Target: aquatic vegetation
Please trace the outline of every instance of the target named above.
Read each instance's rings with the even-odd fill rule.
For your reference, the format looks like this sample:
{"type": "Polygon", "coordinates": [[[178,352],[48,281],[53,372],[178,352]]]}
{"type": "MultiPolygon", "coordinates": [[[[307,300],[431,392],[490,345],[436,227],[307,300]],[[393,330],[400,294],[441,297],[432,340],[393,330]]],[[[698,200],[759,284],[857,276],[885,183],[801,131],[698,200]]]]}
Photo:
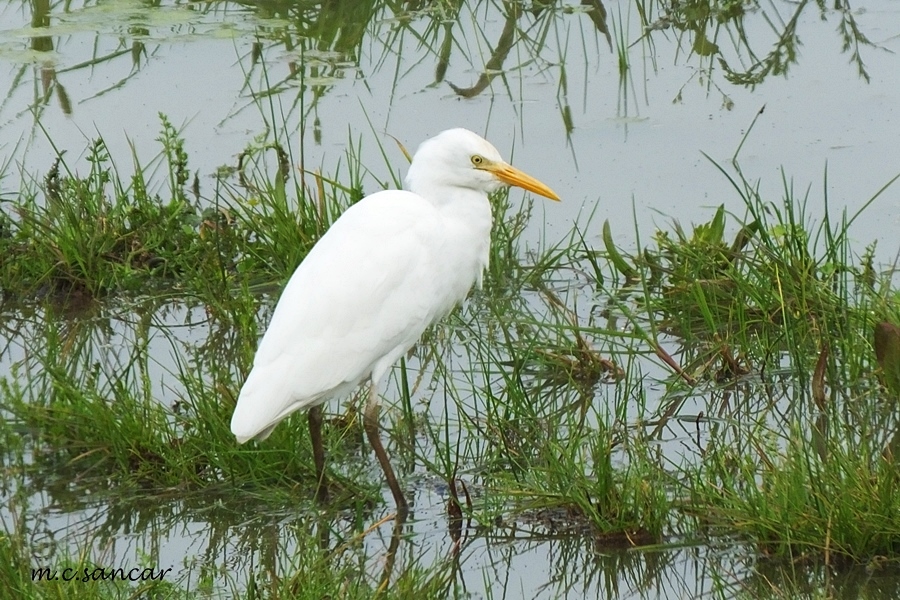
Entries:
{"type": "Polygon", "coordinates": [[[788,88],[811,121],[834,121],[837,95],[804,98],[803,69],[828,65],[814,85],[838,85],[842,70],[871,83],[873,102],[892,97],[889,86],[878,87],[894,34],[860,26],[877,18],[843,3],[638,2],[612,7],[595,0],[578,3],[95,3],[34,2],[0,9],[23,28],[0,31],[0,58],[12,74],[0,110],[0,288],[0,579],[16,598],[528,597],[533,577],[541,597],[898,597],[898,528],[896,490],[899,294],[890,236],[874,245],[864,224],[891,214],[896,192],[891,171],[861,170],[860,121],[815,136],[830,150],[824,183],[804,188],[811,161],[771,150],[794,141],[783,117],[786,100],[764,112],[755,105],[788,88]],[[345,209],[370,192],[398,186],[409,153],[389,140],[424,126],[408,116],[435,109],[491,136],[509,134],[503,152],[555,149],[547,166],[563,170],[565,220],[543,224],[540,204],[496,193],[490,264],[481,290],[425,335],[383,384],[386,442],[412,513],[406,524],[396,520],[360,421],[361,393],[326,406],[323,432],[333,495],[319,503],[305,417],[291,417],[262,445],[237,446],[227,424],[280,288],[312,246],[345,209]],[[161,114],[157,126],[127,122],[124,146],[109,122],[87,128],[79,118],[153,79],[154,70],[187,57],[201,64],[203,36],[228,41],[209,52],[225,62],[215,89],[237,81],[222,107],[205,106],[189,128],[161,114]],[[670,168],[690,154],[690,190],[678,190],[670,168]],[[659,175],[658,192],[616,188],[618,179],[637,184],[659,175]],[[852,186],[829,183],[849,168],[852,186]],[[362,118],[348,117],[347,105],[358,101],[362,118]],[[48,580],[68,568],[75,581],[48,580]],[[85,140],[63,136],[72,124],[85,140]]]}
{"type": "MultiPolygon", "coordinates": [[[[483,292],[430,333],[392,377],[387,395],[397,399],[388,430],[404,487],[414,489],[413,511],[438,481],[446,491],[451,548],[516,529],[537,536],[578,536],[603,546],[643,545],[715,535],[738,536],[767,556],[835,563],[895,559],[900,533],[895,483],[896,428],[892,333],[899,310],[892,272],[877,273],[870,248],[857,258],[848,234],[854,215],[814,222],[787,182],[781,203],[766,202],[742,176],[724,170],[745,203],[745,215],[729,215],[720,207],[706,224],[657,230],[650,245],[637,254],[615,246],[607,223],[600,248],[591,247],[580,228],[559,243],[526,254],[517,243],[530,207],[511,208],[507,195],[497,196],[492,266],[483,292]],[[558,286],[575,269],[574,285],[558,286]]],[[[335,215],[356,198],[364,183],[317,175],[314,188],[301,185],[280,169],[273,181],[260,154],[254,170],[223,171],[216,198],[190,201],[179,135],[163,117],[161,139],[168,186],[152,193],[137,160],[134,174],[124,179],[100,139],[91,146],[91,172],[79,177],[59,160],[23,194],[20,210],[6,213],[2,278],[7,330],[24,351],[0,386],[7,479],[16,482],[11,514],[27,515],[25,497],[40,489],[67,504],[70,498],[180,499],[197,516],[213,505],[263,524],[287,506],[311,516],[324,510],[331,515],[303,535],[343,537],[338,547],[364,553],[365,525],[378,517],[382,496],[355,407],[326,417],[325,440],[338,492],[325,506],[316,505],[313,461],[302,417],[292,418],[258,448],[237,446],[227,424],[263,321],[273,300],[261,291],[275,290],[335,215]],[[178,321],[194,333],[186,339],[170,327],[178,321]]],[[[383,582],[413,590],[446,590],[452,581],[450,562],[419,569],[415,557],[398,573],[392,572],[402,527],[393,532],[383,582]]],[[[345,553],[311,553],[286,571],[304,577],[344,565],[345,553]]],[[[19,525],[4,533],[3,548],[21,582],[26,527],[19,525]]],[[[263,585],[276,598],[297,584],[252,570],[251,580],[234,581],[238,587],[263,585]]],[[[356,574],[362,596],[374,589],[356,574]]]]}

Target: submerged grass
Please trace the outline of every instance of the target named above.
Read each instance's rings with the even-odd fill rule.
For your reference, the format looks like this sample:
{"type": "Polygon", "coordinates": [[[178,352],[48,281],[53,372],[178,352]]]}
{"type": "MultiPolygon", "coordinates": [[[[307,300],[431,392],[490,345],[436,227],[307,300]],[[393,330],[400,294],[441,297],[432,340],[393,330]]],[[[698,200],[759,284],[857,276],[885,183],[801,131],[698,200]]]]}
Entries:
{"type": "MultiPolygon", "coordinates": [[[[765,554],[792,558],[819,556],[826,561],[864,561],[876,556],[897,558],[900,524],[895,486],[896,392],[881,383],[883,367],[876,359],[872,342],[878,323],[896,318],[897,301],[892,272],[876,275],[870,246],[855,260],[848,229],[856,217],[845,215],[833,223],[826,204],[824,220],[816,226],[808,212],[809,195],[798,201],[786,180],[782,203],[766,203],[739,172],[732,179],[748,210],[733,241],[725,238],[726,214],[721,206],[710,222],[696,226],[690,234],[676,224],[673,234],[657,232],[655,247],[627,260],[619,252],[614,262],[622,274],[639,279],[639,298],[651,298],[646,310],[658,329],[678,337],[681,366],[700,385],[693,391],[700,401],[698,420],[713,417],[706,442],[698,441],[696,467],[681,468],[685,509],[703,522],[753,539],[765,554]]],[[[664,404],[663,420],[675,417],[687,398],[664,404]]],[[[884,188],[863,206],[870,205],[884,188]]]]}
{"type": "MultiPolygon", "coordinates": [[[[3,192],[0,216],[0,312],[11,372],[0,377],[0,437],[4,526],[0,536],[0,593],[32,598],[208,597],[217,593],[249,598],[462,597],[470,594],[460,563],[476,553],[509,552],[522,538],[562,540],[548,570],[561,595],[599,578],[613,596],[622,579],[640,594],[659,586],[672,555],[661,552],[615,553],[616,546],[746,540],[755,574],[721,597],[824,597],[857,591],[853,583],[900,561],[896,484],[898,348],[890,338],[900,321],[900,298],[893,273],[877,273],[871,247],[856,253],[848,235],[854,217],[826,218],[817,225],[818,195],[798,197],[787,180],[781,202],[766,202],[740,171],[727,173],[747,210],[740,216],[717,211],[707,224],[656,232],[650,247],[632,255],[613,245],[611,231],[595,237],[582,231],[532,257],[518,243],[531,211],[500,196],[485,290],[427,337],[397,371],[385,394],[403,408],[391,414],[392,457],[426,521],[430,499],[446,510],[447,544],[435,551],[408,529],[372,526],[382,494],[351,401],[326,426],[330,474],[339,484],[331,504],[315,505],[310,447],[303,417],[289,419],[264,444],[237,447],[227,428],[231,409],[276,291],[334,219],[367,191],[353,140],[343,169],[330,176],[290,171],[297,161],[278,134],[255,141],[202,195],[178,130],[162,117],[160,157],[146,165],[135,156],[129,176],[99,138],[88,150],[88,172],[79,174],[62,156],[15,195],[3,192]],[[33,583],[31,568],[105,568],[122,558],[96,550],[132,540],[143,565],[160,566],[160,540],[201,524],[209,544],[165,582],[33,583]],[[837,566],[858,574],[845,591],[827,585],[837,566]],[[60,512],[78,525],[52,520],[60,512]],[[161,165],[162,184],[149,174],[161,165]]],[[[539,1],[528,8],[503,2],[504,28],[496,44],[480,24],[493,14],[484,6],[470,13],[478,34],[471,42],[456,34],[454,17],[468,8],[452,3],[411,8],[431,19],[418,29],[405,5],[395,12],[373,2],[351,12],[304,7],[266,7],[292,26],[259,31],[274,38],[267,51],[289,48],[290,76],[274,85],[265,69],[263,41],[255,42],[246,84],[262,69],[265,88],[250,100],[261,106],[294,78],[312,78],[313,105],[363,46],[366,30],[388,31],[380,64],[388,62],[405,33],[435,58],[435,82],[443,81],[451,56],[484,71],[472,87],[453,86],[460,95],[476,95],[500,82],[513,94],[505,73],[541,59],[553,13],[580,16],[568,7],[539,1]],[[342,58],[306,62],[305,48],[342,58]],[[470,46],[491,59],[475,61],[470,46]]],[[[744,15],[767,19],[768,9],[747,12],[741,3],[638,4],[646,48],[668,29],[712,72],[717,64],[732,81],[753,87],[797,61],[798,16],[812,3],[798,2],[774,49],[744,73],[733,72],[718,46],[729,29],[746,45],[744,15]]],[[[621,75],[633,70],[622,10],[608,32],[603,4],[594,1],[586,14],[614,47],[621,75]]],[[[840,9],[840,32],[862,73],[858,47],[867,43],[847,10],[840,9]]],[[[883,597],[897,597],[897,585],[884,585],[883,597]]],[[[559,88],[567,93],[563,59],[559,88]]]]}
{"type": "Polygon", "coordinates": [[[107,474],[116,486],[126,482],[142,489],[192,489],[219,484],[241,487],[248,482],[308,482],[308,462],[295,446],[304,437],[286,426],[274,435],[287,455],[279,456],[277,442],[261,453],[236,446],[227,425],[239,384],[255,349],[257,309],[252,289],[279,286],[337,214],[362,194],[346,186],[326,197],[336,187],[317,177],[319,198],[297,184],[290,195],[285,185],[287,155],[276,151],[279,171],[273,185],[260,185],[262,162],[257,163],[256,178],[247,174],[258,157],[250,150],[241,157],[240,180],[250,193],[246,200],[220,186],[208,206],[186,200],[187,160],[181,140],[164,117],[161,141],[169,186],[164,196],[149,193],[144,169],[135,160],[135,173],[126,185],[100,139],[91,146],[88,176],[75,175],[59,158],[43,182],[29,187],[7,220],[10,234],[2,239],[4,258],[0,280],[8,310],[38,298],[50,301],[21,322],[6,321],[11,332],[23,328],[38,339],[26,341],[27,353],[37,359],[14,365],[13,377],[3,380],[3,409],[15,416],[15,429],[33,434],[35,455],[85,474],[107,474]],[[204,310],[210,338],[188,358],[171,342],[176,363],[165,368],[178,385],[165,406],[157,396],[160,390],[149,374],[157,365],[148,348],[152,337],[158,334],[154,317],[175,298],[204,310]],[[124,346],[111,354],[102,350],[112,330],[126,323],[129,303],[139,318],[124,346]],[[94,338],[105,321],[107,335],[94,338]],[[93,304],[98,299],[109,300],[105,306],[93,304]]]}
{"type": "Polygon", "coordinates": [[[31,300],[36,296],[100,298],[128,292],[144,294],[161,286],[168,298],[174,291],[212,303],[241,284],[277,283],[286,277],[334,219],[348,206],[363,196],[359,179],[345,186],[316,175],[314,189],[290,176],[290,156],[277,143],[251,145],[239,158],[237,167],[223,170],[212,198],[201,198],[197,178],[188,191],[188,159],[178,132],[162,115],[161,159],[166,167],[168,187],[153,193],[147,180],[148,168],[134,158],[134,174],[126,178],[108,154],[102,137],[94,141],[88,154],[89,172],[83,176],[71,170],[60,154],[42,181],[31,180],[12,207],[2,215],[4,235],[0,237],[0,249],[6,257],[0,268],[0,287],[7,298],[31,300]],[[275,175],[266,177],[266,151],[275,155],[275,175]],[[233,173],[238,182],[230,186],[224,176],[233,173]]]}
{"type": "MultiPolygon", "coordinates": [[[[365,193],[353,142],[344,175],[290,177],[291,154],[262,139],[221,174],[211,199],[188,189],[188,158],[176,130],[163,118],[161,141],[167,183],[155,193],[138,160],[127,183],[99,140],[91,148],[88,174],[80,177],[59,159],[46,178],[32,180],[5,218],[0,279],[12,372],[0,380],[4,486],[14,490],[9,514],[19,515],[0,540],[0,556],[11,581],[26,582],[30,531],[28,497],[42,493],[61,506],[127,498],[191,504],[190,520],[205,519],[203,505],[227,512],[222,521],[254,530],[244,540],[249,557],[267,556],[265,565],[243,564],[247,577],[228,584],[252,597],[458,596],[458,556],[467,543],[529,532],[534,538],[580,536],[601,549],[730,535],[752,543],[762,556],[827,564],[900,559],[900,506],[893,491],[899,443],[892,334],[900,312],[893,272],[877,273],[871,246],[857,256],[848,233],[855,216],[813,222],[810,193],[798,200],[786,179],[781,202],[766,202],[740,172],[727,172],[747,211],[741,216],[718,209],[705,224],[656,232],[651,245],[635,255],[615,247],[607,225],[598,250],[579,227],[565,240],[531,255],[519,246],[531,206],[511,207],[508,195],[494,197],[497,215],[485,288],[443,325],[433,328],[393,376],[386,394],[403,409],[390,413],[393,462],[416,498],[428,498],[432,484],[447,503],[448,556],[426,565],[411,547],[393,569],[406,531],[396,524],[379,574],[365,566],[381,493],[351,398],[345,413],[332,415],[325,430],[330,473],[338,483],[334,500],[324,507],[315,503],[311,451],[303,417],[289,419],[262,445],[236,446],[228,428],[231,411],[275,291],[337,215],[365,193]],[[279,531],[286,510],[293,514],[291,536],[279,531]],[[259,535],[277,540],[261,550],[259,535]]],[[[110,540],[140,523],[112,515],[101,528],[110,540]]],[[[207,584],[183,583],[152,590],[168,597],[207,584]]],[[[114,597],[150,591],[125,585],[99,592],[114,597]]],[[[230,543],[229,525],[212,533],[220,550],[230,543]]],[[[56,597],[65,588],[49,586],[33,597],[56,597]]],[[[56,565],[77,560],[58,550],[56,565]]]]}

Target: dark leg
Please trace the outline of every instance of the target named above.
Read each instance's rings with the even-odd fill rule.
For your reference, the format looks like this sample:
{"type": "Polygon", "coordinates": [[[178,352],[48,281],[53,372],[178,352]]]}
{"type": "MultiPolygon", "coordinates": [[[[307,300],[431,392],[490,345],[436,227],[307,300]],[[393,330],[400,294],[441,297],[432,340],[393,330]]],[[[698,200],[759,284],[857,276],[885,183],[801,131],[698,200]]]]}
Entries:
{"type": "Polygon", "coordinates": [[[308,410],[308,422],[310,435],[312,443],[317,482],[317,489],[316,496],[319,501],[326,501],[328,496],[327,487],[327,480],[325,474],[325,455],[321,431],[323,419],[321,406],[317,405],[308,410]]]}
{"type": "Polygon", "coordinates": [[[381,580],[375,594],[377,598],[390,584],[397,552],[402,536],[404,523],[407,515],[398,509],[397,515],[394,521],[394,525],[391,539],[384,561],[384,567],[381,580]]]}
{"type": "Polygon", "coordinates": [[[379,428],[379,415],[380,407],[375,383],[371,381],[369,398],[364,413],[364,427],[370,444],[374,451],[383,471],[388,484],[394,497],[397,508],[398,518],[405,518],[408,512],[408,504],[402,492],[380,439],[379,428]]]}

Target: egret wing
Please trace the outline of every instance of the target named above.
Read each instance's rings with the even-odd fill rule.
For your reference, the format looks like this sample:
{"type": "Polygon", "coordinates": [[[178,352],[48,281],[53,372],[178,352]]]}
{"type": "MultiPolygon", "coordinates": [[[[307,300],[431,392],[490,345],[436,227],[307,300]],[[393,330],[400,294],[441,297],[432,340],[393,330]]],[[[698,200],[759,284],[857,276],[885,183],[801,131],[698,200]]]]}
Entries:
{"type": "Polygon", "coordinates": [[[371,195],[347,210],[318,242],[292,276],[284,290],[256,354],[252,370],[241,391],[232,421],[232,431],[240,441],[266,436],[277,423],[292,412],[320,403],[335,395],[348,392],[374,372],[377,377],[414,344],[427,326],[454,305],[445,298],[431,268],[441,251],[441,228],[439,212],[423,198],[409,192],[389,191],[371,195]]]}

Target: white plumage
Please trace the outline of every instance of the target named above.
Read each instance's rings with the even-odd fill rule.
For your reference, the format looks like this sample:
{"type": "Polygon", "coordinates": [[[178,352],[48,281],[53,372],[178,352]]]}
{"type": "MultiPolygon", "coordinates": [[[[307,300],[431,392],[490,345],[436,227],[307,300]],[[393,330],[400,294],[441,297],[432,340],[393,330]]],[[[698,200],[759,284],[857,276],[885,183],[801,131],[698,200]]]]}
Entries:
{"type": "Polygon", "coordinates": [[[522,187],[553,199],[559,199],[547,186],[506,164],[492,145],[467,129],[450,129],[423,143],[415,154],[406,179],[407,191],[384,191],[369,195],[345,211],[313,248],[286,285],[254,360],[253,368],[241,390],[230,427],[240,443],[254,438],[264,439],[279,422],[292,413],[347,393],[368,379],[374,387],[388,369],[417,341],[427,326],[449,313],[481,279],[489,258],[491,210],[487,195],[505,183],[522,187]]]}

